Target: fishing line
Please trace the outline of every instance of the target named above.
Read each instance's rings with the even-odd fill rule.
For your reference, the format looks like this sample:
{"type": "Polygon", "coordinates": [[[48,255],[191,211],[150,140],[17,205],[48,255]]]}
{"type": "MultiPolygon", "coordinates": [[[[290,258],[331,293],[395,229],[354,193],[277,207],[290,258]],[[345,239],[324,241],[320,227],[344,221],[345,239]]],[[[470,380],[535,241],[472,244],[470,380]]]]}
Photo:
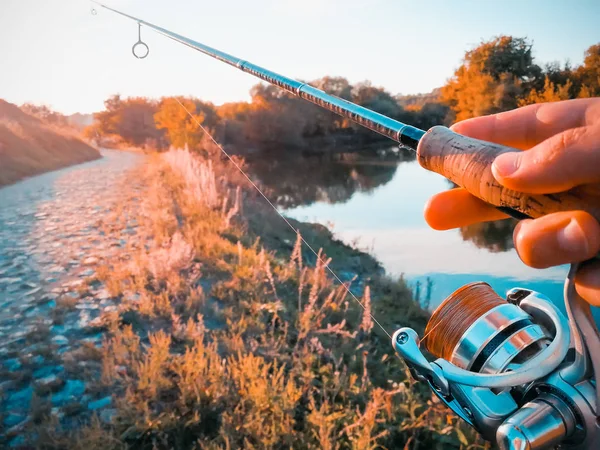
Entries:
{"type": "Polygon", "coordinates": [[[427,350],[435,356],[450,360],[456,346],[472,324],[490,310],[507,302],[495,293],[488,283],[476,282],[464,286],[452,293],[433,313],[426,327],[425,336],[421,341],[425,343],[427,350]],[[438,328],[442,323],[442,327],[438,328]]]}
{"type": "MultiPolygon", "coordinates": [[[[162,28],[104,5],[95,0],[91,0],[94,4],[132,20],[138,24],[138,40],[132,49],[135,56],[140,59],[148,54],[137,55],[135,51],[136,46],[143,45],[149,53],[148,46],[141,41],[140,30],[142,25],[179,43],[188,46],[254,75],[263,80],[283,88],[290,92],[339,114],[351,117],[355,121],[364,126],[394,139],[402,144],[412,146],[413,150],[424,131],[394,120],[375,112],[338,98],[334,98],[319,90],[308,85],[271,72],[220,51],[191,40],[162,28]]],[[[367,312],[367,308],[350,290],[346,285],[283,215],[252,180],[182,103],[176,98],[179,104],[199,127],[211,140],[294,232],[299,235],[300,239],[355,301],[367,312]]],[[[370,317],[391,340],[391,335],[370,312],[370,317]]]]}
{"type": "MultiPolygon", "coordinates": [[[[346,285],[312,247],[293,226],[287,219],[276,207],[254,182],[235,161],[223,148],[209,132],[185,106],[176,96],[175,99],[190,117],[197,125],[211,140],[248,181],[283,220],[299,237],[309,250],[315,255],[317,259],[344,288],[351,297],[367,312],[367,309],[364,305],[352,292],[346,285]]],[[[371,312],[369,314],[371,318],[391,340],[392,336],[388,332],[373,315],[371,312]]]]}

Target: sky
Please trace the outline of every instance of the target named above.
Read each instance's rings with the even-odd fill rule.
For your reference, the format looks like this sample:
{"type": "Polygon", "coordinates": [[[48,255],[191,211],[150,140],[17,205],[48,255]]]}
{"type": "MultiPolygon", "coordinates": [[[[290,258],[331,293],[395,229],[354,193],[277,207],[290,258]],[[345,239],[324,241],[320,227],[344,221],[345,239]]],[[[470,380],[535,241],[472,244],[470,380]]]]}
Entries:
{"type": "MultiPolygon", "coordinates": [[[[496,35],[505,34],[532,39],[537,63],[568,60],[575,65],[582,63],[584,49],[600,41],[600,0],[555,1],[551,0],[454,1],[434,0],[409,1],[401,0],[212,0],[105,0],[106,4],[130,14],[292,78],[311,80],[327,75],[347,77],[352,83],[367,80],[395,94],[410,94],[429,91],[444,84],[459,65],[465,51],[496,35]]],[[[111,95],[160,97],[170,95],[192,95],[218,104],[249,99],[249,89],[257,82],[255,78],[146,29],[142,29],[142,39],[151,47],[148,58],[138,61],[130,52],[137,38],[137,24],[96,6],[97,14],[91,15],[92,4],[86,0],[0,0],[0,98],[18,104],[29,102],[46,105],[65,114],[103,110],[103,101],[111,95]]]]}

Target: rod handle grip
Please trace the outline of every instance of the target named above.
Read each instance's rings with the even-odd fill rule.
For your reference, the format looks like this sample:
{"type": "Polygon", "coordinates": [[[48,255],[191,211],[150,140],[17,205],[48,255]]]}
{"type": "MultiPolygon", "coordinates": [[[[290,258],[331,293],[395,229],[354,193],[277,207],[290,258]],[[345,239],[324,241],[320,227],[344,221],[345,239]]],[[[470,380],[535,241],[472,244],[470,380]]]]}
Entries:
{"type": "Polygon", "coordinates": [[[474,196],[490,204],[503,209],[507,208],[533,218],[537,218],[552,213],[564,211],[581,210],[588,212],[600,223],[600,189],[594,186],[579,186],[563,192],[552,194],[529,194],[508,189],[496,181],[491,170],[492,163],[498,155],[509,152],[516,152],[520,150],[460,135],[443,126],[435,126],[427,131],[420,141],[417,148],[417,157],[421,166],[439,174],[465,189],[474,196]]]}

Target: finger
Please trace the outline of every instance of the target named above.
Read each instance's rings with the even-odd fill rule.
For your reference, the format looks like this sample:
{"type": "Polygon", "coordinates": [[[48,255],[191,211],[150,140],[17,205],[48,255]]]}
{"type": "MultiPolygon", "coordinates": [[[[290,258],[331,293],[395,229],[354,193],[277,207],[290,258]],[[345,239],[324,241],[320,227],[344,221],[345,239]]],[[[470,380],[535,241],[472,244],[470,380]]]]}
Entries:
{"type": "Polygon", "coordinates": [[[424,215],[427,222],[430,227],[437,230],[444,230],[466,226],[478,222],[498,220],[509,217],[490,205],[475,197],[462,188],[456,188],[437,194],[430,198],[425,207],[424,215]]]}
{"type": "Polygon", "coordinates": [[[595,306],[600,306],[600,260],[596,260],[586,264],[578,270],[575,280],[575,285],[577,293],[589,303],[595,306]]]}
{"type": "Polygon", "coordinates": [[[600,133],[592,127],[581,127],[569,129],[549,138],[525,152],[514,152],[502,154],[495,159],[492,168],[493,175],[501,184],[510,189],[531,193],[552,193],[564,191],[582,184],[600,182],[600,133]]]}
{"type": "Polygon", "coordinates": [[[515,229],[513,237],[516,250],[524,263],[535,268],[545,268],[558,265],[587,260],[595,256],[600,250],[600,224],[590,215],[583,211],[571,211],[551,214],[534,220],[522,220],[515,229]]]}
{"type": "Polygon", "coordinates": [[[590,98],[551,103],[536,104],[497,114],[470,119],[455,124],[450,128],[456,132],[477,139],[493,142],[523,150],[528,149],[556,134],[571,128],[575,128],[585,126],[592,120],[588,110],[593,107],[598,108],[598,102],[590,98]]]}

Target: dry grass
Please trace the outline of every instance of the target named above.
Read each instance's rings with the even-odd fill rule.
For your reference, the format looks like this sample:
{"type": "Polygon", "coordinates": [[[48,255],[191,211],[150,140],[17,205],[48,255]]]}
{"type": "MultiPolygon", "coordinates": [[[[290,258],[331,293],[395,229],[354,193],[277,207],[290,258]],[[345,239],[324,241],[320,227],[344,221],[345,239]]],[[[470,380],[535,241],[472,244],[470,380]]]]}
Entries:
{"type": "Polygon", "coordinates": [[[38,119],[23,112],[16,106],[0,99],[0,186],[12,183],[26,177],[99,158],[99,152],[84,142],[71,131],[44,124],[38,119]]]}
{"type": "MultiPolygon", "coordinates": [[[[102,384],[114,394],[118,413],[111,425],[94,422],[74,435],[55,433],[43,448],[100,448],[103,441],[108,448],[232,449],[346,448],[359,449],[392,448],[421,449],[476,448],[474,436],[407,376],[409,371],[391,354],[389,339],[371,322],[370,311],[390,328],[394,320],[422,329],[427,316],[411,299],[405,284],[376,275],[360,290],[366,312],[349,298],[345,287],[333,284],[326,267],[335,263],[321,251],[316,264],[309,264],[309,255],[303,255],[299,232],[294,246],[279,249],[261,244],[274,238],[256,232],[242,210],[259,214],[262,231],[276,228],[268,223],[279,218],[264,214],[227,181],[225,167],[199,162],[190,168],[181,167],[192,156],[181,152],[154,159],[148,171],[148,186],[163,186],[147,199],[143,222],[155,238],[132,261],[98,271],[100,277],[110,273],[124,301],[118,318],[110,318],[110,333],[101,350],[102,384]],[[138,317],[131,325],[124,325],[126,315],[138,317]],[[187,178],[196,176],[203,180],[196,183],[187,178]],[[137,301],[125,300],[135,292],[137,301]]],[[[342,253],[351,249],[330,242],[330,235],[325,235],[332,252],[342,253]]]]}

